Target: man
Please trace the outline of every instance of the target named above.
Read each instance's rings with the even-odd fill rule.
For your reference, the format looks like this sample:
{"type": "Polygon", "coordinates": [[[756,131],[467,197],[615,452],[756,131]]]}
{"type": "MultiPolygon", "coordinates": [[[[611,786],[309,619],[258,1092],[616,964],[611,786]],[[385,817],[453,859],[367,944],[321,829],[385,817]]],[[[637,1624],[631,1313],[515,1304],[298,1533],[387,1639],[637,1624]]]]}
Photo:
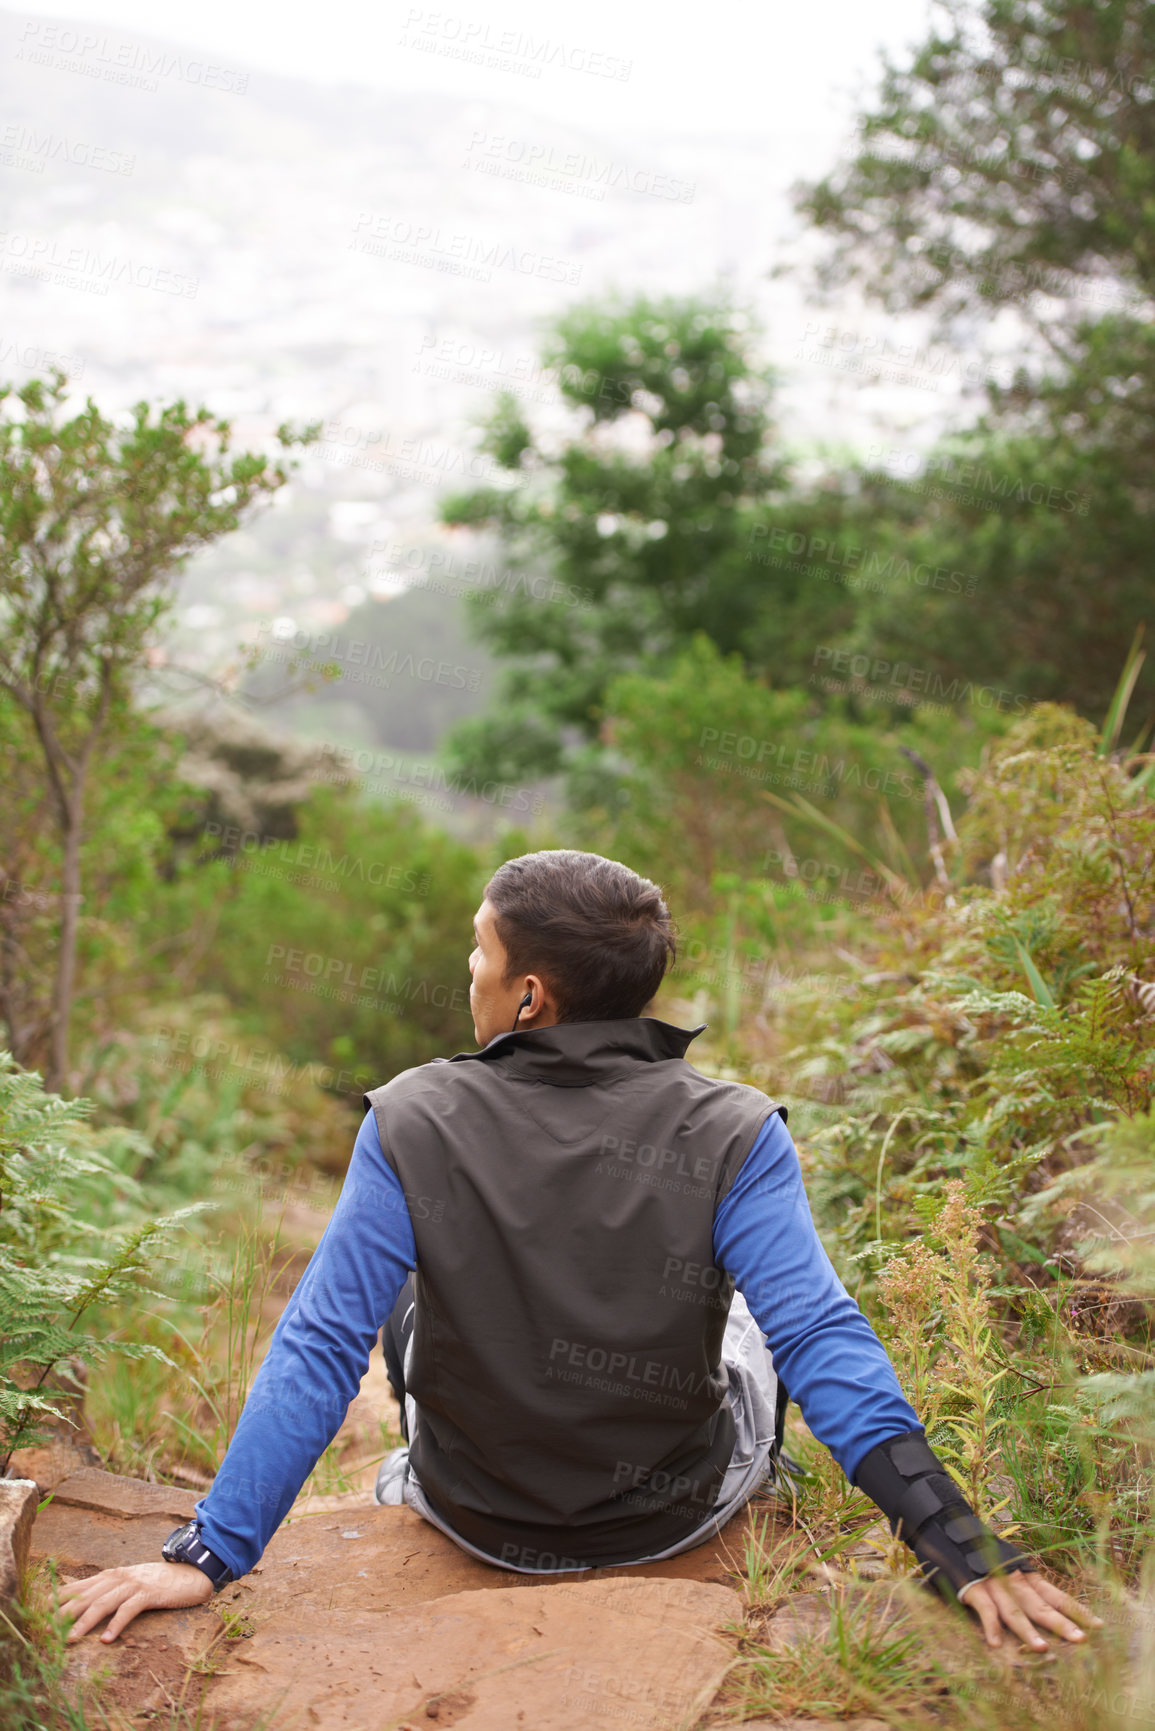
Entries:
{"type": "Polygon", "coordinates": [[[410,1505],[470,1553],[503,1568],[540,1575],[669,1557],[710,1537],[762,1484],[776,1463],[786,1389],[811,1429],[913,1547],[926,1575],[976,1613],[992,1646],[1003,1628],[1040,1650],[1046,1629],[1074,1642],[1094,1619],[979,1521],[931,1450],[877,1338],[835,1274],[814,1231],[784,1110],[754,1088],[703,1077],[683,1057],[696,1034],[644,1016],[675,950],[668,912],[655,884],[600,856],[559,849],[508,861],[491,879],[475,920],[470,999],[478,1050],[408,1070],[371,1094],[336,1211],[282,1316],[212,1489],[165,1547],[165,1560],[104,1571],[61,1591],[77,1639],[110,1618],[103,1640],[114,1640],[141,1610],[198,1603],[255,1565],[355,1396],[379,1330],[410,1441],[383,1465],[377,1500],[410,1505]]]}

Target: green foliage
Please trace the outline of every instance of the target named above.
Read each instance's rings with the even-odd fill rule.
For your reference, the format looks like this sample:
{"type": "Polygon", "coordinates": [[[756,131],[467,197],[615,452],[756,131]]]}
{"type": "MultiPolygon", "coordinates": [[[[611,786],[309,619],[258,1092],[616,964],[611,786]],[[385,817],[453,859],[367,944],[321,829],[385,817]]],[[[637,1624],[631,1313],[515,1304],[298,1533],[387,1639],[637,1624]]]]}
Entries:
{"type": "Polygon", "coordinates": [[[0,1445],[5,1468],[11,1452],[35,1438],[37,1421],[64,1417],[57,1399],[44,1389],[50,1375],[68,1359],[99,1365],[110,1355],[163,1357],[157,1348],[107,1331],[78,1327],[91,1312],[106,1311],[141,1291],[141,1275],[152,1276],[167,1240],[201,1205],[194,1204],[158,1218],[148,1218],[141,1189],[120,1169],[111,1145],[133,1140],[125,1131],[97,1133],[87,1124],[87,1103],[44,1094],[38,1078],[19,1069],[7,1054],[0,1054],[0,1445]]]}
{"type": "Polygon", "coordinates": [[[1142,1720],[1150,1697],[1150,1664],[1145,1649],[1143,1608],[1120,1605],[1116,1626],[1097,1631],[1084,1648],[1045,1654],[1043,1663],[1008,1665],[1004,1652],[992,1653],[977,1642],[961,1619],[913,1588],[882,1582],[841,1584],[785,1605],[775,1618],[751,1629],[718,1703],[737,1722],[804,1724],[812,1721],[888,1725],[907,1731],[1026,1731],[1044,1724],[1056,1731],[1085,1731],[1142,1720]]]}
{"type": "Polygon", "coordinates": [[[1155,1028],[1148,985],[1155,960],[1155,806],[1134,760],[1102,754],[1095,730],[1068,711],[1041,705],[958,777],[971,799],[959,822],[952,883],[900,901],[854,934],[853,987],[845,996],[783,982],[761,1041],[749,1023],[740,1031],[748,1050],[762,1049],[750,1073],[791,1103],[814,1214],[860,1300],[880,1308],[880,1325],[933,1441],[981,1508],[1016,1525],[1030,1545],[1068,1563],[1101,1547],[1115,1565],[1135,1566],[1150,1538],[1151,1354],[1151,1117],[1155,1086],[1155,1028]]]}
{"type": "Polygon", "coordinates": [[[983,743],[1006,723],[980,711],[964,724],[920,710],[854,720],[840,702],[818,708],[806,691],[772,689],[700,635],[661,675],[622,674],[608,689],[605,735],[615,756],[616,786],[575,825],[583,844],[610,854],[660,883],[678,916],[681,951],[664,993],[682,1000],[670,1014],[719,1020],[729,1036],[744,1022],[759,1025],[781,978],[797,974],[801,952],[814,955],[816,968],[829,980],[830,952],[895,901],[917,895],[927,830],[922,777],[903,753],[905,741],[932,763],[953,799],[960,765],[977,759],[983,743]]]}
{"type": "MultiPolygon", "coordinates": [[[[87,1054],[115,1029],[126,999],[157,978],[177,979],[212,927],[214,885],[205,880],[199,896],[183,895],[180,915],[162,930],[150,920],[161,888],[171,877],[172,831],[179,831],[196,791],[183,784],[177,742],[139,713],[130,732],[106,740],[97,773],[87,781],[83,858],[85,893],[76,918],[76,965],[71,1014],[78,1049],[87,1054]],[[149,923],[149,938],[142,940],[143,922],[149,923]]],[[[31,723],[0,692],[0,741],[9,745],[5,778],[13,822],[6,826],[0,866],[0,1012],[12,1050],[26,1067],[47,1066],[55,1011],[55,979],[62,929],[60,897],[64,850],[46,807],[43,779],[28,738],[31,723]]]]}
{"type": "MultiPolygon", "coordinates": [[[[800,793],[852,839],[871,838],[889,870],[912,871],[911,851],[925,836],[921,777],[900,751],[905,742],[931,757],[944,785],[953,793],[957,771],[1000,726],[1000,719],[980,711],[971,722],[944,727],[940,718],[921,709],[890,711],[879,705],[864,719],[854,719],[840,703],[819,707],[805,690],[776,688],[744,671],[739,655],[723,656],[708,638],[700,634],[661,675],[630,674],[619,677],[606,694],[606,735],[623,762],[615,809],[592,814],[592,821],[609,824],[611,842],[667,883],[679,902],[707,908],[716,872],[757,876],[781,869],[792,853],[810,852],[815,837],[801,821],[782,822],[783,807],[767,795],[800,793]]],[[[832,837],[824,844],[840,868],[862,863],[851,841],[832,837]]]]}
{"type": "MultiPolygon", "coordinates": [[[[4,483],[0,493],[0,578],[4,631],[0,681],[22,707],[41,722],[50,715],[54,748],[45,747],[49,778],[67,780],[72,758],[126,695],[171,595],[171,579],[193,552],[235,528],[250,505],[285,484],[286,470],[255,453],[229,456],[230,426],[203,409],[191,414],[182,401],[154,410],[144,401],[135,407],[128,428],[104,416],[91,400],[69,419],[65,378],[58,373],[51,383],[35,379],[17,391],[0,387],[0,453],[4,483]]],[[[287,447],[297,436],[282,428],[281,444],[287,447]]]]}
{"type": "Polygon", "coordinates": [[[890,307],[935,304],[947,317],[1012,304],[1033,314],[1055,342],[1054,300],[1077,294],[1079,280],[1100,291],[1114,284],[1147,298],[1155,287],[1155,152],[1151,121],[1155,96],[1155,18],[1142,0],[1113,0],[1080,8],[1055,0],[937,0],[934,28],[907,64],[888,63],[876,105],[860,118],[858,149],[850,162],[800,194],[801,210],[838,240],[831,275],[865,278],[890,307]]]}
{"type": "Polygon", "coordinates": [[[905,1372],[904,1384],[940,1456],[955,1471],[972,1505],[987,1519],[999,1512],[991,1506],[989,1463],[999,1446],[1009,1413],[1002,1386],[1012,1371],[996,1335],[991,1266],[979,1250],[984,1221],[979,1210],[967,1202],[963,1183],[956,1179],[945,1185],[945,1199],[925,1233],[886,1262],[878,1283],[888,1317],[887,1342],[896,1364],[905,1372]]]}
{"type": "Polygon", "coordinates": [[[529,428],[513,402],[499,402],[488,423],[485,448],[503,467],[503,485],[443,502],[446,523],[488,528],[499,534],[505,566],[551,578],[561,599],[546,603],[529,593],[474,598],[474,631],[500,655],[513,660],[493,730],[476,723],[458,735],[455,762],[515,782],[531,769],[548,775],[569,764],[574,749],[566,739],[596,740],[604,689],[614,674],[666,653],[701,629],[724,648],[735,647],[762,604],[746,558],[750,509],[777,486],[781,466],[769,452],[769,380],[755,359],[749,319],[718,299],[640,299],[577,307],[558,322],[542,353],[576,419],[564,437],[529,428]]]}
{"type": "MultiPolygon", "coordinates": [[[[990,750],[983,768],[962,776],[972,802],[960,826],[961,866],[972,879],[948,897],[910,904],[879,931],[873,968],[832,1026],[830,1004],[814,1006],[822,1037],[796,1048],[802,1082],[838,1097],[818,1135],[842,1198],[841,1233],[858,1250],[876,1237],[877,1190],[887,1217],[900,1223],[943,1175],[966,1174],[975,1198],[1008,1203],[1030,1168],[1048,1176],[1078,1157],[1085,1129],[1099,1117],[1147,1110],[1152,1090],[1152,1025],[1135,999],[1132,975],[1141,977],[1151,958],[1150,859],[1155,840],[1155,808],[1121,763],[1099,758],[1089,726],[1044,705],[990,750]],[[883,1129],[903,1113],[877,1187],[873,1176],[883,1129]],[[1052,1006],[1039,1001],[1031,981],[1042,982],[1052,1006]]],[[[804,1029],[804,1004],[791,1002],[792,1026],[804,1029]]]]}
{"type": "Polygon", "coordinates": [[[281,1052],[296,1065],[328,1071],[323,1084],[359,1103],[363,1091],[446,1048],[457,1050],[474,1043],[468,1006],[470,930],[484,881],[474,850],[427,826],[411,808],[382,809],[354,799],[342,788],[316,788],[297,813],[297,837],[289,847],[239,848],[227,866],[213,946],[199,966],[201,986],[226,996],[241,1029],[281,1052]]]}
{"type": "MultiPolygon", "coordinates": [[[[880,554],[901,541],[910,559],[969,574],[975,593],[888,592],[861,608],[845,641],[876,656],[908,657],[935,677],[999,684],[1029,699],[1065,702],[1101,717],[1129,641],[1152,611],[1151,476],[1155,353],[1149,310],[1155,287],[1155,20],[1142,0],[1074,7],[1065,0],[939,0],[931,33],[907,62],[887,64],[879,96],[862,116],[852,159],[799,194],[800,208],[834,243],[820,274],[827,283],[854,280],[890,311],[924,307],[940,313],[943,338],[957,349],[1002,310],[1035,327],[1010,377],[986,386],[987,412],[976,426],[944,438],[917,473],[863,477],[878,509],[872,540],[880,554]]],[[[1148,728],[1155,717],[1155,683],[1148,669],[1141,686],[1148,728]]],[[[985,372],[984,356],[972,351],[967,361],[985,372]]]]}
{"type": "MultiPolygon", "coordinates": [[[[17,781],[23,815],[37,832],[49,825],[59,846],[59,933],[54,960],[47,1073],[52,1087],[69,1081],[69,1031],[74,998],[89,784],[101,750],[134,730],[132,700],[173,592],[173,577],[192,553],[235,527],[252,504],[284,485],[286,470],[256,453],[229,457],[230,425],[203,409],[191,414],[182,401],[155,410],[141,401],[126,427],[101,413],[92,400],[70,417],[64,374],[57,372],[51,382],[34,379],[18,391],[0,387],[0,693],[21,713],[23,728],[0,722],[10,752],[23,759],[17,781]]],[[[4,1005],[18,1058],[26,1062],[32,1053],[23,1020],[4,1005]]],[[[281,448],[310,435],[279,430],[281,448]]],[[[23,881],[6,858],[0,869],[23,889],[23,881]]]]}
{"type": "MultiPolygon", "coordinates": [[[[965,573],[968,581],[944,592],[893,585],[877,595],[867,595],[837,642],[851,650],[919,668],[930,690],[948,695],[965,687],[1004,690],[1003,709],[1021,715],[1030,701],[1061,701],[1101,718],[1137,627],[1151,618],[1152,573],[1149,480],[1152,453],[1150,415],[1155,362],[1149,341],[1122,391],[1135,396],[1135,417],[1119,415],[1093,432],[1088,424],[1096,396],[1116,401],[1112,362],[1125,369],[1132,358],[1099,352],[1018,394],[1004,392],[976,428],[944,439],[910,480],[885,471],[870,483],[877,513],[870,542],[879,558],[900,552],[915,565],[965,573]]],[[[1139,685],[1148,728],[1155,713],[1155,685],[1148,670],[1139,685]]]]}

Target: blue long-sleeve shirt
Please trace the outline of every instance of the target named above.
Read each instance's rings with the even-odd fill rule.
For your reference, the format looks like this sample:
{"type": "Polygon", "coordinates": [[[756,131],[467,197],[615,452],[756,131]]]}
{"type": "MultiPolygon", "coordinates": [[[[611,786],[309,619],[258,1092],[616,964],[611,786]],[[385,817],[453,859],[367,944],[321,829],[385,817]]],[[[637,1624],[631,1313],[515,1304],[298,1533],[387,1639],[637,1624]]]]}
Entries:
{"type": "MultiPolygon", "coordinates": [[[[321,1454],[337,1432],[358,1389],[378,1335],[417,1259],[406,1196],[382,1149],[371,1111],[360,1127],[340,1197],[320,1242],[284,1310],[212,1488],[195,1506],[205,1544],[239,1576],[254,1566],[321,1454]]],[[[715,1260],[733,1277],[770,1346],[776,1371],[812,1430],[850,1477],[871,1448],[892,1437],[921,1427],[874,1332],[841,1283],[815,1232],[804,1190],[797,1153],[781,1114],[771,1114],[714,1220],[715,1260]]]]}

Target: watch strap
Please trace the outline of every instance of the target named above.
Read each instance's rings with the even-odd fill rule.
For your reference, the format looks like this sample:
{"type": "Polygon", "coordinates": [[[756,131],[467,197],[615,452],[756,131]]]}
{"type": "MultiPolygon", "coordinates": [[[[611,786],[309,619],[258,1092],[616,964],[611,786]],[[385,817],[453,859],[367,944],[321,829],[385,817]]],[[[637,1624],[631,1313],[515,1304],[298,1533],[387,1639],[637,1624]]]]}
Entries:
{"type": "Polygon", "coordinates": [[[208,1577],[216,1593],[235,1578],[229,1566],[204,1544],[198,1521],[192,1520],[170,1534],[162,1546],[162,1555],[166,1561],[192,1564],[208,1577]]]}

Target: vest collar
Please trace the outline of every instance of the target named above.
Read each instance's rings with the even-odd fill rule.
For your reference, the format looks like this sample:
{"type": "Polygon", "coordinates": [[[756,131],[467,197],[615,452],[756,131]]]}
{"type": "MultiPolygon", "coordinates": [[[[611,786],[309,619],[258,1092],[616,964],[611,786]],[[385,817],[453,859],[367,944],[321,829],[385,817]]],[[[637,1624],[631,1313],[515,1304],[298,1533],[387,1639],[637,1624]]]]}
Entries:
{"type": "Polygon", "coordinates": [[[503,1069],[522,1078],[559,1086],[586,1086],[615,1079],[637,1064],[683,1058],[691,1041],[704,1031],[707,1023],[687,1030],[651,1017],[637,1017],[598,1021],[565,1023],[539,1029],[522,1029],[497,1035],[482,1049],[457,1053],[447,1061],[500,1060],[503,1069]]]}

